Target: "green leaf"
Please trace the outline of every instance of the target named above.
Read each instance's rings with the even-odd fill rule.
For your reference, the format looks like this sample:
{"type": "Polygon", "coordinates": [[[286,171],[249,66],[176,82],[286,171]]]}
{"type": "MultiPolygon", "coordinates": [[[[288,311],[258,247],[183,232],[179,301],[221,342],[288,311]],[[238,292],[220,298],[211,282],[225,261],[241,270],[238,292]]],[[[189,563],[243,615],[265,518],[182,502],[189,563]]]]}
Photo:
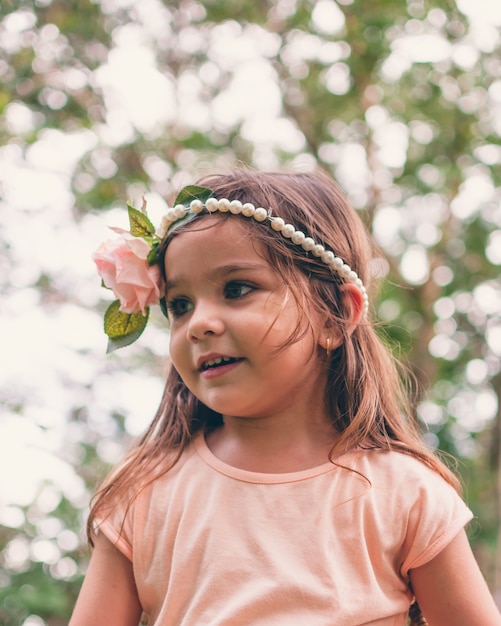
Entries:
{"type": "Polygon", "coordinates": [[[175,200],[175,205],[181,204],[185,206],[189,206],[192,200],[198,199],[204,202],[213,195],[213,191],[207,188],[195,185],[190,185],[185,187],[180,191],[175,200]]]}
{"type": "Polygon", "coordinates": [[[133,314],[124,313],[119,310],[121,301],[117,300],[110,305],[105,313],[104,320],[104,330],[109,339],[107,353],[110,353],[118,349],[131,344],[139,338],[146,326],[149,316],[149,308],[146,308],[146,314],[144,315],[140,312],[133,314]]]}
{"type": "Polygon", "coordinates": [[[147,216],[147,215],[136,209],[128,205],[128,211],[131,234],[136,237],[147,237],[153,235],[155,231],[155,228],[147,216]]]}
{"type": "MultiPolygon", "coordinates": [[[[174,205],[180,204],[189,207],[190,204],[195,198],[205,203],[206,200],[213,195],[213,191],[207,188],[194,185],[190,185],[185,187],[181,190],[176,198],[174,205]]],[[[169,232],[182,226],[196,218],[197,214],[193,212],[189,211],[184,215],[186,216],[180,218],[171,224],[168,230],[169,232]]]]}
{"type": "Polygon", "coordinates": [[[158,250],[160,241],[153,241],[151,249],[147,257],[147,261],[149,266],[152,266],[158,264],[159,260],[159,255],[158,250]]]}

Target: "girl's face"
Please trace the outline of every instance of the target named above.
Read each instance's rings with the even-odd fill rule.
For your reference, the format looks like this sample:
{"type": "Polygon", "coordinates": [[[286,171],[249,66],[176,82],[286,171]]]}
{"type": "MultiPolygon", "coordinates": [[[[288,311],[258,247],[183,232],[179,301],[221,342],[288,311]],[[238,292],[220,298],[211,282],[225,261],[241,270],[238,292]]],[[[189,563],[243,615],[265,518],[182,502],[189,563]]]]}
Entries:
{"type": "MultiPolygon", "coordinates": [[[[318,342],[323,330],[315,314],[311,314],[308,327],[294,299],[287,289],[281,277],[257,251],[251,236],[238,217],[221,220],[215,226],[207,228],[216,217],[204,219],[191,230],[178,235],[168,246],[165,259],[166,273],[166,297],[171,321],[170,354],[174,366],[191,392],[204,404],[223,415],[243,418],[268,417],[281,415],[324,418],[324,394],[326,382],[326,367],[320,356],[318,342]],[[281,347],[299,327],[303,332],[300,339],[289,345],[281,347]]],[[[307,280],[299,274],[299,289],[308,290],[307,280]]]]}

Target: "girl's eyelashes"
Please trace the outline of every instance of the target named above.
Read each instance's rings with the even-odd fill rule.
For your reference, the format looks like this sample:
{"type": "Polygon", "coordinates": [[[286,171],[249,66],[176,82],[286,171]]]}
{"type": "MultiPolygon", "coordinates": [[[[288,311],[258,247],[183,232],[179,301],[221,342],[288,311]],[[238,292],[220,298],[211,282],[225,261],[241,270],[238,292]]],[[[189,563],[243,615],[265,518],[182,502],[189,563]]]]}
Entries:
{"type": "Polygon", "coordinates": [[[193,307],[193,305],[189,299],[185,298],[178,297],[171,300],[167,301],[167,309],[174,319],[175,318],[179,317],[189,312],[193,307]]]}
{"type": "Polygon", "coordinates": [[[252,292],[255,288],[254,286],[246,282],[238,281],[232,281],[225,285],[224,290],[224,294],[225,298],[230,299],[235,299],[240,298],[252,292]]]}

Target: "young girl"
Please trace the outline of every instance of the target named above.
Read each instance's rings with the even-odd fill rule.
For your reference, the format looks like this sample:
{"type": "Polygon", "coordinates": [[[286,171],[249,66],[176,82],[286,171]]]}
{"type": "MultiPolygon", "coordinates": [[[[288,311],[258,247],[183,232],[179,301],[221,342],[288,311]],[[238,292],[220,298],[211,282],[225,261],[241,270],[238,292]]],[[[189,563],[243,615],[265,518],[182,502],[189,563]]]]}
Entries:
{"type": "Polygon", "coordinates": [[[94,502],[88,524],[93,555],[70,626],[137,626],[142,614],[150,626],[402,626],[407,623],[435,626],[501,626],[501,619],[473,557],[463,528],[473,516],[457,494],[458,481],[424,444],[414,428],[394,363],[370,324],[372,246],[363,225],[334,182],[322,174],[237,173],[206,178],[200,187],[185,188],[157,234],[144,212],[129,210],[132,234],[122,233],[119,242],[103,244],[94,257],[105,285],[113,289],[118,299],[105,314],[111,350],[133,341],[145,326],[149,305],[158,301],[170,319],[170,369],[162,402],[152,425],[123,462],[111,473],[94,502]]]}

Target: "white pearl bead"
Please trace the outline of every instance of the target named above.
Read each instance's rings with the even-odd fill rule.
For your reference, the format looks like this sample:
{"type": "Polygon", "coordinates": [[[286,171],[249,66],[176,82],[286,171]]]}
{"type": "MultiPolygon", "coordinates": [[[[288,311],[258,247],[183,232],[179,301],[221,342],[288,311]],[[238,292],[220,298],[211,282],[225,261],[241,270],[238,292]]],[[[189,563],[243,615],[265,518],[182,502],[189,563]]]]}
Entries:
{"type": "Polygon", "coordinates": [[[316,244],[312,249],[311,251],[314,256],[319,257],[325,252],[325,248],[320,244],[316,244]]]}
{"type": "Polygon", "coordinates": [[[291,239],[294,244],[301,245],[305,241],[306,237],[306,235],[301,231],[296,230],[293,234],[291,238],[291,239]]]}
{"type": "Polygon", "coordinates": [[[242,207],[242,214],[247,217],[249,217],[253,215],[255,211],[255,208],[253,204],[249,203],[245,203],[242,207]]]}
{"type": "Polygon", "coordinates": [[[330,264],[333,268],[333,269],[337,271],[343,267],[344,263],[341,258],[337,257],[334,257],[330,264]]]}
{"type": "Polygon", "coordinates": [[[179,219],[183,217],[187,211],[187,209],[184,205],[180,204],[179,204],[174,207],[174,214],[176,219],[179,219]]]}
{"type": "Polygon", "coordinates": [[[261,207],[256,209],[253,216],[256,221],[263,222],[267,219],[268,215],[268,211],[261,207]]]}
{"type": "Polygon", "coordinates": [[[282,218],[276,217],[277,218],[272,218],[271,223],[272,229],[276,231],[282,231],[283,228],[285,224],[284,220],[282,218]]]}
{"type": "Polygon", "coordinates": [[[166,212],[166,216],[165,216],[168,221],[171,222],[175,221],[176,219],[175,209],[171,208],[166,212]]]}
{"type": "Polygon", "coordinates": [[[356,272],[352,270],[347,277],[350,282],[354,282],[357,280],[358,276],[356,272]]]}
{"type": "Polygon", "coordinates": [[[205,203],[206,209],[210,212],[217,211],[218,209],[218,201],[216,198],[210,197],[212,198],[207,199],[205,203]]]}
{"type": "Polygon", "coordinates": [[[284,237],[291,238],[295,232],[295,227],[291,224],[285,224],[283,228],[282,229],[282,234],[284,237]]]}
{"type": "Polygon", "coordinates": [[[303,249],[307,251],[311,251],[315,245],[315,244],[314,240],[310,237],[306,237],[303,243],[302,244],[303,249]]]}
{"type": "Polygon", "coordinates": [[[228,199],[224,198],[218,201],[218,208],[220,212],[224,213],[229,211],[230,203],[228,199]]]}
{"type": "Polygon", "coordinates": [[[161,221],[159,227],[157,231],[158,236],[162,239],[163,239],[167,232],[169,225],[170,227],[171,221],[166,217],[168,216],[164,216],[161,221]]]}
{"type": "Polygon", "coordinates": [[[339,273],[342,277],[347,278],[349,275],[351,271],[351,267],[346,264],[344,264],[338,271],[339,273]]]}
{"type": "Polygon", "coordinates": [[[191,212],[196,213],[200,213],[203,209],[203,205],[202,201],[198,199],[194,199],[190,204],[190,208],[191,212]]]}
{"type": "Polygon", "coordinates": [[[230,206],[229,208],[231,213],[234,214],[238,214],[242,212],[242,203],[238,200],[234,200],[230,202],[230,206]]]}

